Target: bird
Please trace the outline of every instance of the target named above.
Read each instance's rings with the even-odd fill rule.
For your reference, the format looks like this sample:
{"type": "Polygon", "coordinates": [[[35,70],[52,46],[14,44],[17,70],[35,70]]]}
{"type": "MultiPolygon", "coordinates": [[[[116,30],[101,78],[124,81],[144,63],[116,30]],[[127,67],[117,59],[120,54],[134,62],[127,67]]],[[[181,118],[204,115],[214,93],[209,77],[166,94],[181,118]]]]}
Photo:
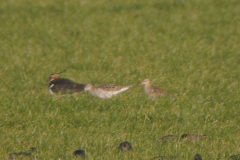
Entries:
{"type": "Polygon", "coordinates": [[[171,160],[176,158],[176,156],[161,156],[157,157],[154,157],[153,160],[164,160],[168,159],[171,160]]]}
{"type": "Polygon", "coordinates": [[[126,152],[132,149],[133,148],[131,144],[132,143],[130,143],[126,141],[124,142],[122,142],[119,146],[118,148],[123,152],[126,152]]]}
{"type": "Polygon", "coordinates": [[[30,147],[30,151],[32,152],[37,151],[37,148],[35,147],[30,147]]]}
{"type": "Polygon", "coordinates": [[[240,154],[235,155],[235,154],[231,156],[230,155],[230,159],[239,160],[240,158],[240,154]]]}
{"type": "Polygon", "coordinates": [[[194,141],[208,137],[206,136],[208,135],[204,135],[190,134],[183,134],[183,136],[182,134],[180,138],[181,140],[194,141]]]}
{"type": "Polygon", "coordinates": [[[123,86],[111,84],[104,84],[96,86],[95,86],[91,84],[87,84],[84,89],[85,91],[89,91],[93,96],[97,96],[103,99],[108,98],[110,98],[115,95],[122,92],[127,90],[131,87],[133,86],[131,85],[125,85],[123,86]]]}
{"type": "Polygon", "coordinates": [[[196,154],[194,157],[194,160],[202,160],[202,156],[200,154],[196,154]]]}
{"type": "Polygon", "coordinates": [[[16,159],[22,157],[22,158],[27,157],[35,159],[38,158],[30,153],[22,152],[19,153],[10,153],[9,155],[9,159],[16,159]]]}
{"type": "Polygon", "coordinates": [[[153,99],[155,99],[159,97],[160,96],[162,97],[168,93],[169,92],[161,88],[154,86],[151,85],[151,82],[149,78],[145,78],[147,79],[144,79],[140,85],[145,85],[145,93],[150,97],[153,99]]]}
{"type": "Polygon", "coordinates": [[[71,94],[79,92],[84,91],[85,84],[80,84],[68,79],[64,78],[60,78],[60,74],[63,72],[59,72],[61,73],[51,74],[49,77],[48,81],[50,82],[49,85],[49,92],[54,95],[57,94],[71,94]]]}
{"type": "Polygon", "coordinates": [[[73,155],[77,156],[75,157],[85,158],[86,156],[86,152],[83,150],[77,150],[73,152],[73,155]]]}
{"type": "Polygon", "coordinates": [[[161,137],[163,138],[158,139],[158,142],[162,142],[168,140],[168,139],[172,139],[177,140],[177,136],[172,135],[169,135],[165,136],[161,137]]]}

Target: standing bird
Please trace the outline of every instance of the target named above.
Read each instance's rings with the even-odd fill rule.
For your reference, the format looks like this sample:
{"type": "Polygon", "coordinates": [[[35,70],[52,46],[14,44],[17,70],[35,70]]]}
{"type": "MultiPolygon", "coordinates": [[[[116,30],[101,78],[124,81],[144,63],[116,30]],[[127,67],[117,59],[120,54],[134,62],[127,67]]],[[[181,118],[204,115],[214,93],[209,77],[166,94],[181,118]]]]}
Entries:
{"type": "Polygon", "coordinates": [[[50,82],[49,87],[49,92],[52,94],[71,94],[79,92],[84,91],[85,84],[80,84],[73,81],[65,78],[61,78],[59,77],[62,72],[55,74],[51,74],[48,81],[50,82]]]}
{"type": "Polygon", "coordinates": [[[101,98],[111,98],[112,96],[127,90],[131,87],[132,87],[132,85],[118,86],[119,85],[110,84],[106,84],[95,86],[94,86],[91,84],[87,84],[84,89],[85,91],[89,91],[94,97],[95,95],[101,98]]]}
{"type": "Polygon", "coordinates": [[[145,85],[145,93],[150,97],[154,99],[158,98],[159,96],[163,96],[162,97],[169,92],[161,88],[155,87],[157,86],[153,86],[152,87],[151,82],[149,78],[145,78],[147,79],[144,79],[140,85],[145,85]]]}

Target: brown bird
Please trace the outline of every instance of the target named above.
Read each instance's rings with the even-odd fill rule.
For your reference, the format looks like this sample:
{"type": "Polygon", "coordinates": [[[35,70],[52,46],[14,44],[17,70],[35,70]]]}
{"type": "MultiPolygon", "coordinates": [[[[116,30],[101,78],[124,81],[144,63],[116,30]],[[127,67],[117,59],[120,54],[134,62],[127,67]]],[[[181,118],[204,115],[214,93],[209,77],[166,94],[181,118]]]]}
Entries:
{"type": "Polygon", "coordinates": [[[22,152],[19,153],[11,153],[9,154],[9,158],[13,160],[14,159],[22,157],[23,159],[23,157],[27,157],[35,159],[38,158],[30,153],[22,152]]]}
{"type": "Polygon", "coordinates": [[[154,157],[153,160],[171,160],[176,158],[176,156],[161,156],[157,157],[154,157]]]}
{"type": "Polygon", "coordinates": [[[162,142],[166,140],[171,139],[177,140],[177,136],[172,135],[168,135],[166,136],[161,137],[163,138],[158,139],[158,142],[162,142]]]}
{"type": "Polygon", "coordinates": [[[120,147],[118,147],[121,151],[126,152],[132,149],[133,148],[131,144],[132,143],[130,143],[126,141],[124,142],[123,142],[118,146],[120,147]]]}
{"type": "Polygon", "coordinates": [[[65,78],[61,78],[59,77],[61,72],[56,74],[51,74],[49,77],[48,81],[50,82],[49,85],[49,92],[52,94],[71,94],[79,92],[84,91],[85,84],[80,84],[73,81],[65,78]]]}
{"type": "Polygon", "coordinates": [[[181,140],[194,141],[202,139],[207,137],[207,135],[203,135],[191,134],[183,134],[180,138],[181,140]]]}
{"type": "Polygon", "coordinates": [[[110,98],[115,95],[122,92],[127,90],[131,87],[133,86],[131,85],[126,85],[122,86],[111,84],[106,84],[95,86],[92,85],[92,84],[88,84],[85,86],[85,90],[90,92],[94,97],[95,95],[101,98],[110,98]]]}
{"type": "Polygon", "coordinates": [[[161,88],[154,86],[151,85],[151,82],[149,78],[145,78],[147,79],[144,79],[140,85],[145,85],[145,93],[150,97],[154,99],[158,98],[160,96],[162,97],[168,93],[169,92],[161,88]]]}

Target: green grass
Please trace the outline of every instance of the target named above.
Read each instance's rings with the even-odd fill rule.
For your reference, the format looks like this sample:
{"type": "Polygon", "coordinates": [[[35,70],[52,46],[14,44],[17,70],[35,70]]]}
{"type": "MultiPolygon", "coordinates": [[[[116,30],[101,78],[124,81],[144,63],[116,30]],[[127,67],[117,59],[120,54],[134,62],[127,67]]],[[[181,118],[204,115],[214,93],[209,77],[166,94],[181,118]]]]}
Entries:
{"type": "Polygon", "coordinates": [[[240,0],[141,0],[137,1],[131,0],[101,0],[97,1],[89,0],[58,0],[40,0],[36,1],[24,0],[20,1],[6,0],[0,2],[0,58],[1,64],[0,76],[1,80],[0,97],[0,159],[7,159],[9,153],[28,151],[30,147],[37,147],[37,151],[33,154],[43,159],[74,159],[72,153],[78,149],[86,150],[88,160],[102,159],[107,160],[134,159],[139,160],[152,159],[157,156],[175,155],[178,159],[193,159],[194,154],[200,153],[204,159],[228,159],[231,155],[240,153],[239,138],[240,110],[239,106],[240,54],[240,18],[240,0]],[[60,76],[82,83],[104,84],[109,83],[120,84],[134,84],[135,86],[123,93],[106,100],[93,97],[88,93],[56,97],[50,96],[47,79],[50,74],[59,72],[68,69],[60,76]],[[148,77],[153,80],[153,84],[161,87],[180,97],[174,98],[169,96],[153,101],[145,95],[143,86],[137,86],[143,79],[148,77]],[[184,133],[207,134],[208,138],[197,142],[173,141],[158,143],[157,139],[165,135],[171,134],[179,136],[184,133]],[[129,141],[133,147],[132,152],[122,153],[117,148],[122,141],[129,141]]]}

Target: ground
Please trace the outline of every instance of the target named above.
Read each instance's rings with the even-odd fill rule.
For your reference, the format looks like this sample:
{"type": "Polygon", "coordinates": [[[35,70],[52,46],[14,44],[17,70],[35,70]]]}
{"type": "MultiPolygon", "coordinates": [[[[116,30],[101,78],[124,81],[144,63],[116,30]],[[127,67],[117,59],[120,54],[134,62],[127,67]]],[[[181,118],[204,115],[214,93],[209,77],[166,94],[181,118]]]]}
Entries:
{"type": "Polygon", "coordinates": [[[30,147],[37,147],[33,154],[42,159],[50,160],[61,159],[74,159],[73,152],[79,149],[86,151],[86,159],[93,160],[99,159],[110,160],[126,159],[131,160],[152,159],[158,156],[174,156],[178,159],[192,159],[196,153],[201,154],[204,159],[226,159],[235,154],[240,154],[239,137],[240,111],[239,105],[240,53],[240,18],[240,0],[141,0],[137,1],[133,0],[95,0],[40,0],[36,1],[24,0],[20,1],[10,0],[0,2],[0,69],[1,86],[0,103],[0,130],[1,136],[0,159],[8,159],[8,153],[29,152],[30,147]],[[94,85],[111,83],[121,85],[133,84],[132,88],[110,99],[101,99],[92,96],[87,92],[74,95],[58,96],[52,96],[49,92],[47,79],[50,74],[66,70],[61,76],[83,84],[93,83],[94,85]],[[168,96],[154,100],[150,99],[144,92],[144,87],[138,85],[146,78],[150,78],[153,84],[167,90],[175,96],[168,96]],[[194,142],[182,141],[169,141],[158,143],[158,139],[166,135],[173,135],[180,136],[187,133],[208,135],[206,139],[194,142]],[[118,149],[119,143],[129,141],[133,147],[132,151],[123,153],[118,149]]]}

